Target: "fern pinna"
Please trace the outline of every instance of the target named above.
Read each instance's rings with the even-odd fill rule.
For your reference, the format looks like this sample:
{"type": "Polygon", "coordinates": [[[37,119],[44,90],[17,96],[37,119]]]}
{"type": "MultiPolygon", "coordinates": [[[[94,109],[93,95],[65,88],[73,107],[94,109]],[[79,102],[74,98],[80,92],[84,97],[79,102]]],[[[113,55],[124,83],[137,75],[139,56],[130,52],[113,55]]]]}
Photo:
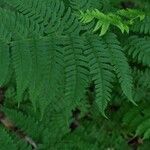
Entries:
{"type": "Polygon", "coordinates": [[[87,149],[91,150],[120,149],[146,149],[150,144],[150,131],[149,104],[148,100],[149,94],[150,71],[149,38],[150,31],[149,27],[150,23],[149,20],[150,16],[148,11],[149,1],[142,1],[145,5],[141,4],[141,0],[133,1],[132,8],[123,9],[128,3],[118,0],[116,1],[92,0],[0,0],[0,7],[0,87],[2,91],[0,98],[1,107],[0,114],[0,134],[2,149],[12,150],[29,150],[33,149],[46,150],[69,150],[73,149],[82,150],[87,149]],[[128,108],[131,107],[131,112],[128,108]]]}

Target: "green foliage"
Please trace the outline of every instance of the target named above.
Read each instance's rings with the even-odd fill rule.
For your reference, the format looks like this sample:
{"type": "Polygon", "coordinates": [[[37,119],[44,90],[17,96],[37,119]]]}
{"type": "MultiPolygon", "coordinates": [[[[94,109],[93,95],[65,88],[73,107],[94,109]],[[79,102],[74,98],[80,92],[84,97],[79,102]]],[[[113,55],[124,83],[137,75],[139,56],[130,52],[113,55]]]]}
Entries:
{"type": "Polygon", "coordinates": [[[0,129],[0,134],[1,132],[0,137],[1,140],[0,141],[1,146],[2,144],[1,149],[4,150],[8,149],[17,150],[17,148],[15,144],[13,143],[12,139],[7,132],[8,131],[5,131],[1,126],[0,129]]]}
{"type": "Polygon", "coordinates": [[[132,149],[143,150],[148,150],[150,143],[150,114],[149,110],[150,84],[150,15],[147,7],[143,6],[150,3],[148,2],[139,0],[134,2],[134,8],[123,9],[124,6],[120,0],[116,1],[102,0],[11,0],[0,0],[0,87],[4,94],[0,96],[0,115],[4,113],[0,118],[0,149],[5,150],[29,150],[33,149],[44,150],[109,150],[113,149],[118,150],[128,150],[132,149]],[[9,119],[11,123],[11,130],[7,124],[9,119]],[[20,132],[23,134],[21,137],[20,132]]]}
{"type": "Polygon", "coordinates": [[[123,118],[124,125],[128,126],[128,130],[129,128],[132,132],[133,131],[135,130],[135,134],[136,132],[135,136],[142,136],[144,140],[149,139],[150,137],[150,125],[149,127],[150,122],[149,124],[150,119],[149,116],[150,118],[149,113],[150,115],[149,111],[149,107],[146,106],[146,104],[141,104],[142,106],[141,105],[141,110],[140,110],[137,108],[133,108],[128,111],[128,113],[126,113],[124,119],[123,118]]]}
{"type": "Polygon", "coordinates": [[[106,33],[109,28],[110,25],[112,25],[120,29],[123,34],[126,30],[126,32],[129,33],[129,25],[131,25],[133,24],[135,19],[140,18],[140,20],[143,20],[145,17],[145,15],[141,12],[137,10],[125,9],[127,10],[120,10],[115,13],[111,13],[105,14],[97,9],[91,11],[89,10],[88,9],[85,13],[81,11],[80,18],[82,23],[88,23],[96,19],[96,24],[93,31],[96,32],[96,31],[101,29],[100,34],[100,36],[102,36],[106,33]]]}
{"type": "Polygon", "coordinates": [[[150,61],[149,57],[150,53],[149,51],[150,47],[149,41],[150,41],[149,37],[145,36],[145,37],[132,36],[128,38],[129,43],[128,43],[125,48],[128,52],[128,55],[132,57],[133,59],[139,63],[143,63],[141,64],[146,65],[149,66],[150,65],[150,61]]]}

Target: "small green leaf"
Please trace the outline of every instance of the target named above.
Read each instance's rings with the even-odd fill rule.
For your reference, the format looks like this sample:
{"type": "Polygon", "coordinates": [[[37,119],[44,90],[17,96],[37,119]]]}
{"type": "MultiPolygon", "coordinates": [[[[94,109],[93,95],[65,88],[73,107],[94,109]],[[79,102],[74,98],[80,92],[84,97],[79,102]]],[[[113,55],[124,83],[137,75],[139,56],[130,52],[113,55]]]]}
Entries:
{"type": "Polygon", "coordinates": [[[95,32],[100,29],[102,25],[101,21],[98,21],[96,24],[95,28],[94,28],[93,32],[95,32]]]}
{"type": "Polygon", "coordinates": [[[101,31],[100,36],[106,35],[105,34],[109,28],[110,24],[109,22],[105,22],[102,26],[102,27],[101,31]]]}

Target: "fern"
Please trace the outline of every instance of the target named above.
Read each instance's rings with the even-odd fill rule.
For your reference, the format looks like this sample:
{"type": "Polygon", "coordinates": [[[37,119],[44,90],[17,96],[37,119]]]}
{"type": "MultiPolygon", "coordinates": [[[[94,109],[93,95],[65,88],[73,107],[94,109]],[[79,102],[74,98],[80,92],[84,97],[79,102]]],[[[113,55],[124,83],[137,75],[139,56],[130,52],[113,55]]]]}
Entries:
{"type": "Polygon", "coordinates": [[[134,36],[129,38],[129,42],[127,46],[126,44],[125,50],[126,49],[128,50],[128,54],[134,59],[140,63],[143,63],[141,64],[149,66],[150,62],[149,61],[149,37],[147,37],[141,38],[137,36],[134,36]]]}
{"type": "Polygon", "coordinates": [[[149,2],[139,0],[130,2],[118,0],[119,1],[101,0],[34,0],[1,0],[0,3],[0,105],[0,139],[1,144],[0,149],[15,150],[29,150],[33,149],[46,150],[52,149],[55,150],[63,149],[68,150],[72,149],[81,150],[93,150],[118,149],[128,150],[132,149],[145,150],[149,148],[150,130],[149,101],[150,93],[150,80],[149,29],[149,2]]]}
{"type": "Polygon", "coordinates": [[[31,70],[31,57],[30,52],[27,46],[21,46],[24,44],[18,42],[16,46],[15,43],[12,47],[12,57],[15,71],[17,84],[17,99],[19,103],[22,98],[22,96],[28,85],[29,81],[30,74],[31,70]]]}
{"type": "MultiPolygon", "coordinates": [[[[87,61],[85,56],[83,56],[84,45],[83,44],[80,38],[76,36],[69,36],[67,39],[65,47],[65,65],[66,63],[64,72],[65,78],[65,90],[64,88],[65,94],[64,99],[69,102],[70,101],[75,102],[77,105],[79,100],[84,97],[85,91],[86,87],[87,89],[88,81],[88,75],[89,73],[87,67],[87,61]]],[[[74,106],[76,106],[75,104],[74,106]]]]}
{"type": "Polygon", "coordinates": [[[110,24],[111,25],[115,26],[120,29],[123,34],[126,30],[127,34],[129,31],[129,25],[132,24],[133,24],[133,22],[136,18],[140,18],[140,20],[143,20],[145,16],[140,12],[136,10],[129,10],[131,9],[125,10],[121,10],[119,11],[115,14],[111,13],[107,14],[107,15],[103,13],[96,9],[92,11],[87,10],[86,13],[81,12],[80,18],[82,23],[88,23],[96,19],[98,20],[93,31],[95,32],[101,28],[100,36],[102,36],[106,33],[109,28],[110,24]],[[122,18],[123,17],[124,17],[128,19],[127,21],[122,18]]]}
{"type": "Polygon", "coordinates": [[[110,35],[106,35],[105,39],[107,46],[108,51],[110,59],[111,59],[111,62],[114,67],[114,69],[116,73],[120,83],[123,91],[124,93],[128,98],[128,99],[134,103],[133,101],[132,94],[133,85],[132,81],[132,77],[130,71],[129,64],[128,66],[127,60],[124,53],[123,54],[123,49],[122,49],[118,40],[117,40],[115,35],[111,34],[110,35]]]}
{"type": "Polygon", "coordinates": [[[104,43],[102,42],[100,38],[97,39],[96,37],[88,35],[86,41],[87,39],[87,50],[85,51],[85,55],[87,55],[88,60],[90,68],[92,79],[95,83],[96,101],[96,102],[102,113],[104,116],[104,110],[106,109],[108,101],[110,101],[111,95],[111,90],[112,86],[111,82],[113,81],[113,77],[112,68],[110,64],[109,63],[109,57],[107,53],[104,53],[105,49],[104,43]]]}
{"type": "Polygon", "coordinates": [[[150,138],[149,129],[150,125],[149,127],[149,109],[145,107],[145,105],[143,106],[144,110],[141,111],[136,108],[133,109],[128,112],[125,116],[123,120],[124,124],[128,124],[128,126],[134,131],[135,129],[135,136],[143,136],[141,137],[145,140],[150,138]]]}
{"type": "Polygon", "coordinates": [[[149,26],[150,22],[150,18],[148,14],[143,21],[139,23],[138,21],[138,23],[136,22],[137,23],[133,25],[132,30],[137,33],[146,34],[148,34],[149,36],[150,30],[149,26]]]}

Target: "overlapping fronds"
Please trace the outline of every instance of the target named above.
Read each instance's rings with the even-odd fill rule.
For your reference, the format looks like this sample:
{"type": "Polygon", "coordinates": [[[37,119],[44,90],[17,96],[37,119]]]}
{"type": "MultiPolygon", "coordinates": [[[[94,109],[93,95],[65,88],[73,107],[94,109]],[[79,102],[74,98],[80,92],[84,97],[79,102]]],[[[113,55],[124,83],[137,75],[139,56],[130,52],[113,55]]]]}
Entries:
{"type": "Polygon", "coordinates": [[[150,86],[150,23],[150,17],[147,11],[149,2],[139,0],[130,2],[121,1],[99,0],[1,0],[0,3],[0,103],[0,149],[5,150],[29,150],[33,149],[46,150],[69,150],[73,149],[78,150],[120,149],[125,150],[135,149],[142,150],[146,150],[150,143],[150,116],[149,108],[150,86]]]}

